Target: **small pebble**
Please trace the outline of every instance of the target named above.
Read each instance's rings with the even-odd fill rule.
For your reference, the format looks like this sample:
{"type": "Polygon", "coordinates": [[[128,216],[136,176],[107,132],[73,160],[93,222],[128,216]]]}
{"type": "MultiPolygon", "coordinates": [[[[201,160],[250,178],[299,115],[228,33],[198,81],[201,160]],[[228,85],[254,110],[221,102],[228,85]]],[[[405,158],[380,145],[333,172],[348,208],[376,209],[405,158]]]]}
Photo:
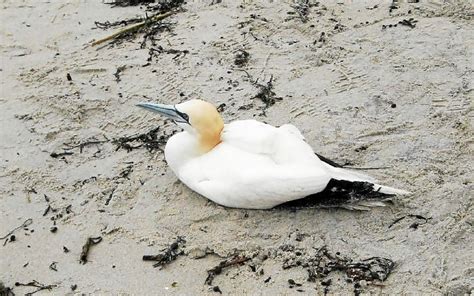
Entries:
{"type": "Polygon", "coordinates": [[[54,226],[50,228],[50,232],[55,233],[57,232],[58,228],[55,226],[54,226]]]}

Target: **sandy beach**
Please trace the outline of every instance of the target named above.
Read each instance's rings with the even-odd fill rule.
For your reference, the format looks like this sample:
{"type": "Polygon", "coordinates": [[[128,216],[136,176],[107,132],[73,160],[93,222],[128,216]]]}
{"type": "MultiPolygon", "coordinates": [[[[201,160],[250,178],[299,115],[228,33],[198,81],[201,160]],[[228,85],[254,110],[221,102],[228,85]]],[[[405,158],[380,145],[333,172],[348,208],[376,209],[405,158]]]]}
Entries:
{"type": "Polygon", "coordinates": [[[149,15],[145,5],[118,7],[99,1],[0,1],[0,6],[0,237],[0,290],[6,295],[30,293],[60,295],[378,295],[472,295],[474,284],[473,146],[474,12],[473,1],[309,1],[307,6],[289,1],[187,1],[172,15],[162,20],[153,39],[144,40],[143,34],[94,46],[90,43],[120,30],[124,25],[104,29],[100,24],[149,15]],[[174,104],[193,98],[202,98],[218,106],[225,121],[253,118],[277,126],[287,123],[297,126],[315,151],[339,163],[357,168],[377,168],[365,171],[387,185],[408,190],[414,194],[398,198],[392,204],[367,211],[316,208],[304,209],[243,210],[224,208],[196,194],[179,182],[164,160],[164,143],[178,128],[168,120],[134,106],[141,101],[174,104]],[[394,263],[389,272],[371,269],[369,274],[354,275],[354,263],[365,264],[375,257],[394,263]],[[160,260],[145,261],[142,256],[165,254],[165,263],[152,266],[160,260]],[[90,249],[83,248],[90,237],[90,249]]]}

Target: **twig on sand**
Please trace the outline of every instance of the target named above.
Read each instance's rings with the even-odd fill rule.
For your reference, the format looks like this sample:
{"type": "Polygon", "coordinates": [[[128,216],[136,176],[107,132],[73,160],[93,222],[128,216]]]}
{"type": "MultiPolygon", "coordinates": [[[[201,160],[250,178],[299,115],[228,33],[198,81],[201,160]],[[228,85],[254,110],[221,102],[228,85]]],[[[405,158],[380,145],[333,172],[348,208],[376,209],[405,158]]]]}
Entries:
{"type": "Polygon", "coordinates": [[[166,248],[162,250],[162,253],[155,255],[144,255],[142,259],[145,261],[157,261],[152,267],[162,267],[174,261],[179,256],[184,254],[182,248],[186,242],[185,238],[178,236],[175,241],[166,248]]]}
{"type": "Polygon", "coordinates": [[[57,287],[58,286],[53,284],[49,285],[46,285],[42,284],[35,280],[34,280],[30,282],[25,284],[25,283],[16,282],[15,285],[16,286],[34,287],[38,288],[38,289],[32,292],[24,294],[28,296],[31,295],[32,295],[40,291],[45,290],[50,290],[53,288],[57,287]]]}
{"type": "Polygon", "coordinates": [[[95,41],[90,44],[93,46],[95,46],[116,38],[120,36],[140,29],[146,25],[162,20],[174,14],[176,12],[172,11],[168,11],[168,12],[154,16],[139,23],[134,24],[127,27],[108,36],[104,38],[95,41]]]}
{"type": "Polygon", "coordinates": [[[88,261],[88,256],[91,246],[95,245],[101,242],[102,241],[102,237],[89,237],[86,242],[82,248],[82,251],[80,257],[80,263],[82,264],[86,264],[88,261]]]}
{"type": "Polygon", "coordinates": [[[0,240],[5,240],[3,245],[5,245],[7,242],[9,237],[16,231],[21,228],[26,227],[32,224],[33,222],[34,221],[30,218],[26,220],[21,224],[21,225],[15,228],[8,233],[4,236],[0,238],[0,240]]]}
{"type": "Polygon", "coordinates": [[[243,256],[237,255],[233,257],[233,258],[222,261],[218,265],[211,269],[207,271],[208,275],[205,281],[205,284],[210,285],[212,285],[212,283],[216,276],[222,273],[223,269],[229,267],[237,265],[240,265],[251,259],[247,257],[243,256]]]}

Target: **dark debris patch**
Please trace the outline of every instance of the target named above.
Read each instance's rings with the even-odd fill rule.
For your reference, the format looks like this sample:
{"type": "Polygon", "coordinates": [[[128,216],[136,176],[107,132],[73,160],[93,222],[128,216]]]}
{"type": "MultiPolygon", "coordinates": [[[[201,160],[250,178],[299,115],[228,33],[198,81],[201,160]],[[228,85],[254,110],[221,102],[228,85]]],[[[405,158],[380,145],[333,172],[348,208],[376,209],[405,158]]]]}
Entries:
{"type": "MultiPolygon", "coordinates": [[[[393,28],[397,27],[397,25],[407,26],[413,29],[416,27],[416,23],[419,22],[413,18],[409,18],[411,19],[405,19],[401,21],[400,21],[396,24],[394,24],[382,25],[382,29],[393,28]]],[[[393,106],[392,108],[394,108],[393,106]]],[[[396,108],[396,105],[395,106],[396,108]]]]}
{"type": "Polygon", "coordinates": [[[102,237],[89,237],[86,241],[86,242],[82,248],[82,251],[80,255],[80,261],[78,261],[82,264],[86,264],[88,261],[88,257],[90,250],[92,246],[96,245],[102,241],[102,237]]]}
{"type": "Polygon", "coordinates": [[[29,218],[30,219],[26,219],[22,224],[8,232],[8,233],[0,238],[0,240],[4,240],[3,246],[5,246],[8,242],[12,242],[16,240],[16,238],[13,234],[13,233],[22,228],[26,229],[27,227],[33,223],[33,219],[29,218]]]}
{"type": "MultiPolygon", "coordinates": [[[[331,273],[339,271],[344,272],[349,282],[357,282],[363,280],[371,284],[374,280],[385,281],[395,267],[395,263],[390,259],[379,257],[373,257],[359,261],[343,256],[338,252],[334,255],[328,251],[326,245],[317,250],[315,255],[302,256],[302,258],[297,261],[285,261],[283,265],[283,269],[293,268],[299,266],[306,268],[309,282],[316,282],[317,279],[324,279],[331,273]]],[[[329,281],[325,281],[320,283],[327,288],[332,283],[329,281]]],[[[286,248],[287,251],[294,252],[294,249],[290,249],[286,248]]]]}
{"type": "Polygon", "coordinates": [[[432,219],[431,217],[427,218],[423,216],[415,214],[407,214],[409,215],[402,216],[394,220],[388,227],[389,228],[393,227],[396,224],[407,218],[414,218],[420,220],[422,220],[422,222],[419,222],[417,221],[411,224],[409,228],[413,229],[417,229],[418,227],[427,223],[428,223],[429,220],[432,219]]]}
{"type": "MultiPolygon", "coordinates": [[[[116,28],[120,27],[124,29],[110,38],[106,38],[110,45],[114,45],[129,41],[135,40],[137,36],[142,35],[143,39],[141,43],[141,48],[145,48],[148,41],[150,41],[152,45],[156,45],[156,36],[165,31],[171,31],[172,24],[163,22],[162,19],[172,13],[180,10],[185,1],[181,0],[115,0],[105,3],[113,6],[111,7],[119,7],[143,5],[145,9],[146,15],[143,17],[136,17],[124,19],[112,22],[108,21],[102,22],[96,21],[95,24],[97,28],[104,29],[116,28]],[[135,26],[127,27],[130,25],[134,25],[135,26]]],[[[95,44],[101,44],[104,41],[101,41],[95,44]]]]}
{"type": "Polygon", "coordinates": [[[250,54],[246,51],[242,49],[238,49],[234,57],[234,65],[236,65],[238,67],[242,67],[246,66],[250,58],[250,54]]]}
{"type": "Polygon", "coordinates": [[[170,244],[167,248],[163,249],[160,254],[154,255],[144,255],[142,259],[145,261],[157,261],[152,267],[158,267],[162,268],[168,264],[176,260],[180,256],[184,255],[183,249],[185,246],[186,241],[184,237],[178,236],[174,242],[170,244]]]}
{"type": "Polygon", "coordinates": [[[213,281],[217,275],[221,274],[224,269],[234,266],[239,266],[246,262],[250,260],[251,258],[245,256],[237,255],[236,255],[232,257],[232,258],[221,261],[218,265],[207,271],[208,275],[205,281],[205,284],[210,285],[212,285],[213,281]]]}
{"type": "Polygon", "coordinates": [[[266,84],[261,84],[256,81],[252,84],[257,87],[259,91],[258,92],[252,99],[258,98],[259,99],[265,104],[265,109],[273,105],[278,101],[281,101],[282,99],[281,97],[277,97],[276,93],[273,90],[273,75],[272,75],[269,80],[266,84]]]}
{"type": "MultiPolygon", "coordinates": [[[[290,6],[293,8],[297,15],[303,23],[307,23],[310,12],[310,8],[319,5],[319,2],[315,2],[310,0],[298,0],[295,5],[290,6]]],[[[290,12],[289,14],[294,14],[290,12]]]]}
{"type": "Polygon", "coordinates": [[[0,296],[13,296],[15,295],[12,288],[8,287],[6,287],[1,281],[0,283],[0,296]]]}
{"type": "Polygon", "coordinates": [[[28,283],[23,283],[17,282],[16,281],[15,286],[19,287],[20,286],[29,287],[33,287],[37,288],[35,291],[31,292],[25,294],[25,296],[29,296],[41,291],[46,290],[51,290],[58,286],[53,284],[49,285],[42,284],[35,280],[32,281],[28,283]]]}
{"type": "Polygon", "coordinates": [[[162,54],[170,54],[174,55],[173,60],[178,59],[176,58],[187,56],[185,55],[189,54],[189,50],[181,50],[175,49],[169,48],[171,49],[165,49],[161,46],[156,46],[158,47],[154,48],[153,47],[149,49],[149,56],[147,60],[149,62],[150,62],[155,58],[162,54]]]}
{"type": "Polygon", "coordinates": [[[73,152],[71,151],[65,151],[63,152],[58,152],[60,153],[53,152],[49,155],[53,158],[63,158],[65,156],[73,155],[73,152]]]}
{"type": "Polygon", "coordinates": [[[169,137],[171,137],[174,133],[170,135],[164,135],[158,136],[158,134],[160,127],[157,127],[145,133],[136,135],[128,136],[121,137],[112,141],[116,146],[116,152],[120,149],[124,149],[128,152],[141,148],[145,148],[150,151],[157,150],[162,151],[169,137]]]}
{"type": "Polygon", "coordinates": [[[112,5],[114,8],[115,6],[122,7],[132,6],[145,5],[150,4],[155,2],[157,0],[114,0],[110,1],[104,3],[110,5],[112,5]]]}

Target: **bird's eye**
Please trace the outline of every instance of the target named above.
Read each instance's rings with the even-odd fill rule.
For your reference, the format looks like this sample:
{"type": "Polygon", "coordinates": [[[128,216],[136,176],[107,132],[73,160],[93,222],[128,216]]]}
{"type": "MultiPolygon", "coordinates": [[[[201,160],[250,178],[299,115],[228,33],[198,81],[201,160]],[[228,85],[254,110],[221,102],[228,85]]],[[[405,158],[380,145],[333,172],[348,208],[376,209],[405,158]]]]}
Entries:
{"type": "Polygon", "coordinates": [[[183,117],[182,118],[188,122],[189,122],[189,116],[185,113],[184,113],[179,114],[183,117]]]}

